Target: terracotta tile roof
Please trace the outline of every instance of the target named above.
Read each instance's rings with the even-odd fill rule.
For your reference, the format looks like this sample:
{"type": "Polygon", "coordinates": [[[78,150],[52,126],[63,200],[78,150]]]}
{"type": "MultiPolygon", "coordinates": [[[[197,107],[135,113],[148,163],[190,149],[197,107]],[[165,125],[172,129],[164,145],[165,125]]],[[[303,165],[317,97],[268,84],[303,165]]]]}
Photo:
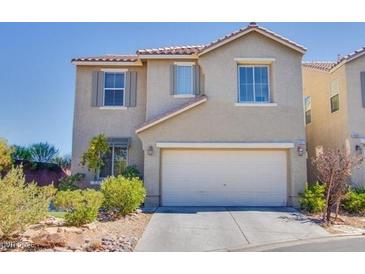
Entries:
{"type": "Polygon", "coordinates": [[[205,95],[201,95],[201,96],[196,97],[181,105],[171,109],[170,110],[160,114],[147,121],[142,124],[136,129],[136,133],[138,133],[144,130],[162,122],[179,114],[196,106],[199,105],[204,102],[207,101],[207,97],[205,95]]]}
{"type": "Polygon", "coordinates": [[[332,61],[317,61],[307,62],[303,62],[303,67],[311,68],[329,72],[334,68],[345,62],[345,63],[354,59],[364,54],[365,54],[365,47],[363,47],[350,53],[337,60],[336,62],[332,61]]]}
{"type": "Polygon", "coordinates": [[[312,68],[312,69],[316,69],[328,72],[329,71],[335,66],[336,66],[337,62],[329,61],[314,61],[310,62],[303,62],[303,67],[312,68]]]}
{"type": "Polygon", "coordinates": [[[145,49],[139,50],[135,53],[142,55],[155,54],[167,55],[172,54],[176,55],[183,54],[185,55],[198,54],[204,51],[209,48],[210,48],[235,36],[247,31],[251,29],[258,29],[281,40],[286,43],[290,44],[301,49],[305,51],[306,48],[292,41],[262,27],[261,27],[254,23],[250,23],[247,27],[241,29],[224,36],[206,45],[192,45],[182,46],[166,47],[154,49],[145,49]]]}
{"type": "Polygon", "coordinates": [[[141,49],[136,52],[137,54],[142,55],[149,55],[151,54],[156,55],[154,54],[161,55],[190,55],[198,53],[204,48],[207,47],[204,45],[187,45],[183,46],[177,46],[167,47],[148,49],[141,49]]]}
{"type": "Polygon", "coordinates": [[[138,58],[137,55],[104,55],[100,56],[86,57],[81,57],[72,59],[72,62],[77,61],[81,61],[100,62],[133,62],[137,61],[138,58]]]}
{"type": "Polygon", "coordinates": [[[209,44],[204,48],[200,51],[207,49],[228,39],[239,34],[247,31],[251,29],[257,29],[262,31],[277,38],[277,39],[281,40],[286,43],[290,44],[303,50],[303,51],[307,51],[305,47],[290,40],[284,37],[265,28],[257,25],[256,23],[250,23],[248,26],[237,31],[231,33],[214,41],[209,44]]]}
{"type": "Polygon", "coordinates": [[[340,60],[336,63],[339,63],[345,60],[349,60],[355,58],[359,55],[363,53],[365,53],[365,47],[363,47],[350,53],[339,59],[340,60]]]}

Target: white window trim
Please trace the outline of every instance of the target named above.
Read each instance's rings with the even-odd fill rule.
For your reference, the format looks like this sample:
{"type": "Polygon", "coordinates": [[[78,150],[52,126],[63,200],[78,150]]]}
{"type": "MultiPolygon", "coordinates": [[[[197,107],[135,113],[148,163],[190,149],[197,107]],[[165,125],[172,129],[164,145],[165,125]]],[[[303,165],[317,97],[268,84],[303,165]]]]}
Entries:
{"type": "Polygon", "coordinates": [[[104,110],[125,110],[129,108],[125,106],[102,106],[100,107],[99,108],[99,109],[104,110]]]}
{"type": "Polygon", "coordinates": [[[175,98],[192,98],[196,97],[195,94],[177,94],[173,95],[175,98]]]}
{"type": "Polygon", "coordinates": [[[194,80],[193,65],[197,64],[193,62],[175,62],[174,65],[179,66],[185,66],[183,67],[190,66],[191,68],[191,93],[181,94],[178,93],[173,95],[176,98],[188,98],[195,97],[194,92],[194,80]]]}
{"type": "MultiPolygon", "coordinates": [[[[257,64],[255,65],[238,65],[238,69],[237,73],[238,79],[237,78],[238,89],[237,100],[237,104],[258,104],[262,105],[267,104],[276,104],[272,102],[271,101],[271,92],[270,73],[270,67],[269,65],[257,64]],[[266,102],[248,101],[240,101],[240,87],[241,89],[240,80],[240,68],[243,67],[253,67],[251,68],[260,67],[267,67],[268,71],[268,99],[270,99],[266,102]]],[[[254,98],[256,97],[255,94],[255,84],[254,82],[253,89],[254,98]]],[[[255,75],[254,70],[253,68],[253,76],[255,80],[255,75]]]]}
{"type": "Polygon", "coordinates": [[[119,73],[124,73],[128,71],[128,69],[116,68],[102,68],[101,71],[106,72],[116,73],[121,72],[119,73]]]}
{"type": "Polygon", "coordinates": [[[263,65],[268,65],[273,63],[277,59],[273,58],[245,58],[237,57],[233,59],[235,60],[234,61],[241,65],[249,64],[258,65],[262,64],[263,65]]]}
{"type": "Polygon", "coordinates": [[[340,101],[340,93],[339,80],[337,79],[335,79],[331,81],[330,86],[329,103],[329,109],[331,114],[334,113],[338,112],[340,109],[339,107],[337,110],[333,111],[332,112],[331,103],[333,97],[338,95],[339,99],[339,103],[340,101]],[[338,84],[336,85],[337,89],[334,94],[332,94],[332,90],[333,86],[334,83],[338,84]]]}
{"type": "Polygon", "coordinates": [[[110,69],[107,70],[109,71],[104,71],[104,77],[103,94],[103,106],[101,106],[105,109],[122,109],[126,108],[125,103],[125,94],[126,76],[126,71],[110,71],[110,69]],[[123,90],[123,101],[122,105],[118,106],[106,106],[105,103],[105,91],[107,90],[123,90]],[[124,75],[124,88],[105,88],[105,83],[106,79],[105,74],[107,73],[123,73],[124,75]]]}
{"type": "Polygon", "coordinates": [[[311,121],[308,124],[306,118],[306,114],[309,110],[311,114],[311,119],[312,121],[312,114],[311,112],[312,108],[311,110],[312,102],[312,97],[310,96],[306,96],[304,99],[304,112],[305,126],[309,125],[313,122],[311,121]],[[310,104],[308,108],[306,106],[306,99],[309,98],[310,102],[310,104]]]}
{"type": "Polygon", "coordinates": [[[239,103],[235,103],[235,106],[242,107],[275,107],[279,105],[277,103],[273,103],[267,102],[269,103],[264,102],[260,103],[256,102],[251,103],[247,102],[248,103],[243,103],[237,102],[239,103]]]}

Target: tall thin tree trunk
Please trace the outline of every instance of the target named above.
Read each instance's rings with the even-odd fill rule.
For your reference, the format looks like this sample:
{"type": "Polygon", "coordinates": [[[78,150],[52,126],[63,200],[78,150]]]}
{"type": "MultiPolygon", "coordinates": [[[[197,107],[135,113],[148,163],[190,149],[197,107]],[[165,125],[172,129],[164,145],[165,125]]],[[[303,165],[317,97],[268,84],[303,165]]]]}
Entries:
{"type": "Polygon", "coordinates": [[[331,208],[329,204],[330,196],[332,188],[333,172],[333,170],[332,169],[330,180],[328,184],[326,196],[326,205],[324,209],[323,220],[324,222],[325,220],[327,224],[329,223],[331,211],[331,208]]]}
{"type": "Polygon", "coordinates": [[[326,221],[328,225],[330,222],[331,212],[332,206],[331,205],[327,205],[326,216],[326,221]]]}
{"type": "Polygon", "coordinates": [[[336,207],[335,220],[337,220],[339,212],[340,205],[341,203],[341,199],[338,199],[336,203],[336,207]]]}

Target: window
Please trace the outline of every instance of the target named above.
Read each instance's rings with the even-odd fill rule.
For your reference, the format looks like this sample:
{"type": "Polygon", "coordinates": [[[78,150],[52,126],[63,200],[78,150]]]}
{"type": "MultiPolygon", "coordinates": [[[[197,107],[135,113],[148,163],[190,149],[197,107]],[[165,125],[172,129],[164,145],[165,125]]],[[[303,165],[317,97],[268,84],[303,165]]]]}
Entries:
{"type": "Polygon", "coordinates": [[[339,84],[338,80],[333,80],[331,84],[330,95],[330,103],[331,113],[335,112],[339,110],[339,84]]]}
{"type": "Polygon", "coordinates": [[[239,72],[239,94],[238,98],[239,102],[244,102],[267,103],[270,101],[269,94],[269,66],[238,66],[239,72]]]}
{"type": "Polygon", "coordinates": [[[102,156],[104,164],[100,171],[99,178],[104,178],[110,176],[117,176],[122,174],[127,165],[127,156],[128,152],[127,148],[118,146],[116,145],[111,145],[109,151],[102,156]]]}
{"type": "Polygon", "coordinates": [[[305,123],[307,124],[311,123],[311,98],[310,96],[306,96],[304,99],[305,118],[305,123]]]}
{"type": "Polygon", "coordinates": [[[105,80],[104,81],[104,106],[124,106],[125,88],[125,73],[104,72],[104,76],[105,80]]]}
{"type": "Polygon", "coordinates": [[[176,65],[175,68],[176,89],[175,94],[178,95],[192,95],[193,93],[193,66],[191,65],[176,65]]]}

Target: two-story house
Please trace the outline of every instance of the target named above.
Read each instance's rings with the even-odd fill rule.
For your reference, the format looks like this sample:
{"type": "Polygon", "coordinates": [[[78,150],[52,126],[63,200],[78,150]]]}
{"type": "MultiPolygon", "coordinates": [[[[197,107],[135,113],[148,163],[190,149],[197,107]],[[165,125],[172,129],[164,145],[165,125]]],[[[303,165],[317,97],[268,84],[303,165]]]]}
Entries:
{"type": "MultiPolygon", "coordinates": [[[[303,63],[303,76],[305,101],[306,131],[307,136],[309,161],[308,166],[308,177],[310,182],[315,181],[315,171],[311,164],[311,160],[325,149],[339,149],[355,155],[363,155],[365,140],[365,47],[341,58],[335,62],[307,62],[303,63]]],[[[360,185],[365,185],[365,164],[363,163],[360,168],[354,169],[351,179],[353,184],[360,185]]]]}
{"type": "Polygon", "coordinates": [[[302,57],[306,50],[301,46],[253,23],[207,45],[173,47],[139,50],[132,57],[123,55],[76,58],[72,60],[76,67],[76,93],[73,136],[72,173],[82,172],[87,174],[87,180],[92,180],[92,175],[79,165],[81,155],[86,150],[90,139],[101,132],[108,136],[110,144],[110,153],[104,155],[105,165],[99,175],[101,179],[110,175],[118,175],[126,165],[137,165],[142,172],[147,193],[146,204],[169,206],[283,206],[296,204],[298,192],[302,191],[306,182],[305,134],[303,113],[302,70],[302,57]]]}

